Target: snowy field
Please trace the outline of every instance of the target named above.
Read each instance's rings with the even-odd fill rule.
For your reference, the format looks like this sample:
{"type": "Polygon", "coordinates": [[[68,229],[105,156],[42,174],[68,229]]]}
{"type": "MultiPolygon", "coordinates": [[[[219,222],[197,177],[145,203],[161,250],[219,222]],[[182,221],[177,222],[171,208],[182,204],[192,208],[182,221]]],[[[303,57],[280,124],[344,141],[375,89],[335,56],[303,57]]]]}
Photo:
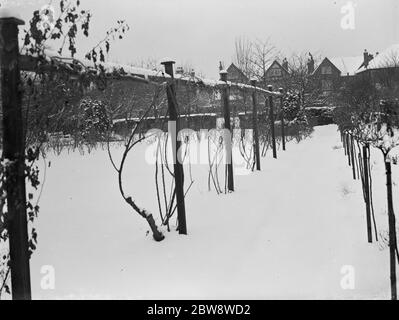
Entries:
{"type": "MultiPolygon", "coordinates": [[[[194,184],[186,199],[188,236],[180,236],[174,231],[167,233],[164,241],[157,243],[146,233],[148,229],[146,222],[128,207],[119,194],[116,174],[109,161],[106,151],[100,149],[84,155],[64,152],[59,156],[47,154],[51,162],[40,203],[41,208],[37,222],[39,238],[38,248],[31,261],[33,299],[61,298],[108,299],[121,298],[150,299],[389,299],[389,252],[377,243],[367,244],[365,210],[360,181],[353,181],[351,170],[344,155],[336,125],[316,127],[312,137],[298,143],[294,141],[288,143],[286,152],[279,152],[277,160],[272,159],[270,153],[262,161],[262,171],[235,177],[236,193],[216,196],[215,191],[207,192],[207,165],[193,165],[194,184]],[[40,286],[42,265],[52,265],[55,271],[55,290],[43,290],[40,286]],[[353,266],[355,273],[355,288],[345,290],[341,287],[342,271],[343,266],[353,266]]],[[[140,205],[153,212],[157,212],[154,182],[154,166],[146,163],[144,155],[147,145],[143,142],[129,159],[127,188],[140,205]]],[[[376,217],[380,232],[387,229],[384,192],[385,184],[382,157],[376,150],[372,155],[373,186],[376,217]]],[[[394,165],[393,178],[399,177],[398,168],[394,165]]],[[[399,194],[398,185],[394,185],[394,196],[399,194]]]]}

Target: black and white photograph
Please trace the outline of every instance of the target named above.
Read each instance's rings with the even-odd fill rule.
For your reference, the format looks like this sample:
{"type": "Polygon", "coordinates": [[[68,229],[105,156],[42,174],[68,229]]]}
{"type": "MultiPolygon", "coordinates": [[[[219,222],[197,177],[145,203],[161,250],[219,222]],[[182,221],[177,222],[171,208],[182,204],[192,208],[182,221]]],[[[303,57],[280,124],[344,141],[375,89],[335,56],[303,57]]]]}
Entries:
{"type": "Polygon", "coordinates": [[[141,303],[139,319],[188,318],[195,316],[225,318],[255,315],[255,301],[288,300],[397,300],[399,212],[399,0],[15,0],[0,0],[0,306],[3,300],[121,300],[141,303]]]}

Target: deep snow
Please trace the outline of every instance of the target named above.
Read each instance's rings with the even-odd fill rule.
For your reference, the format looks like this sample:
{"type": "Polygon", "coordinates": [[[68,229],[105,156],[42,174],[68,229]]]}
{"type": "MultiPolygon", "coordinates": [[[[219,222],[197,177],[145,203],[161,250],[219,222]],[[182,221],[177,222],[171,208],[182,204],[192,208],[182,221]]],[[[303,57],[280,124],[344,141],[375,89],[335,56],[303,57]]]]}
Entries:
{"type": "MultiPolygon", "coordinates": [[[[193,165],[194,184],[186,200],[188,236],[181,236],[174,232],[167,233],[164,241],[158,244],[148,235],[146,222],[126,205],[118,192],[116,175],[111,166],[105,150],[97,150],[85,155],[64,152],[59,156],[47,154],[51,162],[40,203],[41,209],[37,224],[39,243],[31,261],[33,298],[94,298],[175,299],[179,298],[260,299],[276,298],[301,299],[337,299],[356,298],[389,299],[389,254],[387,249],[381,250],[377,244],[367,244],[364,206],[360,181],[353,181],[335,125],[316,127],[312,137],[297,144],[293,141],[288,143],[286,152],[279,151],[277,161],[268,156],[262,160],[262,171],[235,177],[236,193],[218,196],[207,190],[207,165],[193,165]],[[52,265],[55,269],[55,290],[40,289],[42,265],[52,265]],[[346,265],[354,266],[355,273],[355,290],[341,289],[341,268],[346,265]]],[[[144,151],[147,145],[143,143],[129,159],[128,178],[129,190],[140,205],[156,213],[157,208],[154,185],[154,167],[145,163],[144,151]]],[[[387,227],[386,221],[382,156],[374,150],[372,156],[376,217],[380,231],[387,227]]],[[[399,176],[394,165],[393,177],[399,176]]],[[[399,194],[395,184],[394,195],[399,194]]]]}

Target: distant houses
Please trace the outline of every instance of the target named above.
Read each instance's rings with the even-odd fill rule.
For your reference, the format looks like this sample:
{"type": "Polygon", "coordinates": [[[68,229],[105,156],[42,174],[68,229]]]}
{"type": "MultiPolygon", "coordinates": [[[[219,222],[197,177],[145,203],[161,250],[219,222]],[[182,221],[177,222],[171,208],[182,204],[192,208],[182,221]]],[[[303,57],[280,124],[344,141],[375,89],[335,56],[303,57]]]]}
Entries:
{"type": "MultiPolygon", "coordinates": [[[[312,83],[308,90],[312,90],[312,94],[316,93],[321,97],[328,97],[337,93],[344,87],[347,82],[355,79],[364,78],[368,79],[374,87],[378,90],[385,88],[399,93],[399,43],[391,46],[379,53],[372,54],[365,50],[362,55],[346,57],[325,57],[317,66],[312,56],[309,52],[310,57],[307,63],[307,80],[312,83]]],[[[288,89],[292,83],[294,76],[294,72],[288,64],[287,59],[281,60],[276,59],[267,66],[263,77],[259,80],[262,86],[272,84],[274,89],[282,88],[288,89]]],[[[249,83],[249,77],[233,63],[227,68],[228,74],[228,80],[234,82],[249,83]]],[[[305,89],[304,94],[308,94],[305,89]]],[[[319,101],[325,101],[324,98],[319,101]]]]}

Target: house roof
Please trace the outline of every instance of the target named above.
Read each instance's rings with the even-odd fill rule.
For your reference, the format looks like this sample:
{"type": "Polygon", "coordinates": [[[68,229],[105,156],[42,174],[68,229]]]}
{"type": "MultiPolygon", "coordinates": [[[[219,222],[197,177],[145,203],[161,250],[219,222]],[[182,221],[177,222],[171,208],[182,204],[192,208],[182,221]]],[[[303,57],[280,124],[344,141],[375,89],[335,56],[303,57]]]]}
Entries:
{"type": "Polygon", "coordinates": [[[288,74],[290,72],[282,66],[279,62],[278,60],[274,60],[269,66],[266,71],[266,74],[273,66],[273,65],[277,64],[280,68],[288,74]]]}
{"type": "Polygon", "coordinates": [[[326,57],[323,60],[317,67],[313,72],[312,75],[316,74],[321,66],[325,64],[325,63],[329,63],[331,65],[337,70],[340,72],[342,71],[333,63],[332,62],[331,60],[326,57]]]}
{"type": "Polygon", "coordinates": [[[229,67],[228,66],[227,70],[229,73],[231,69],[233,69],[237,71],[243,78],[248,80],[248,78],[243,72],[240,68],[239,68],[233,63],[231,63],[229,67]]]}
{"type": "Polygon", "coordinates": [[[341,75],[344,76],[351,75],[351,76],[356,74],[356,72],[362,64],[365,57],[361,56],[352,56],[350,57],[335,57],[330,59],[331,62],[341,71],[341,75]]]}
{"type": "Polygon", "coordinates": [[[374,57],[375,58],[369,62],[368,68],[363,67],[358,70],[357,73],[372,69],[376,69],[390,67],[399,67],[399,44],[393,44],[380,53],[374,57]]]}

